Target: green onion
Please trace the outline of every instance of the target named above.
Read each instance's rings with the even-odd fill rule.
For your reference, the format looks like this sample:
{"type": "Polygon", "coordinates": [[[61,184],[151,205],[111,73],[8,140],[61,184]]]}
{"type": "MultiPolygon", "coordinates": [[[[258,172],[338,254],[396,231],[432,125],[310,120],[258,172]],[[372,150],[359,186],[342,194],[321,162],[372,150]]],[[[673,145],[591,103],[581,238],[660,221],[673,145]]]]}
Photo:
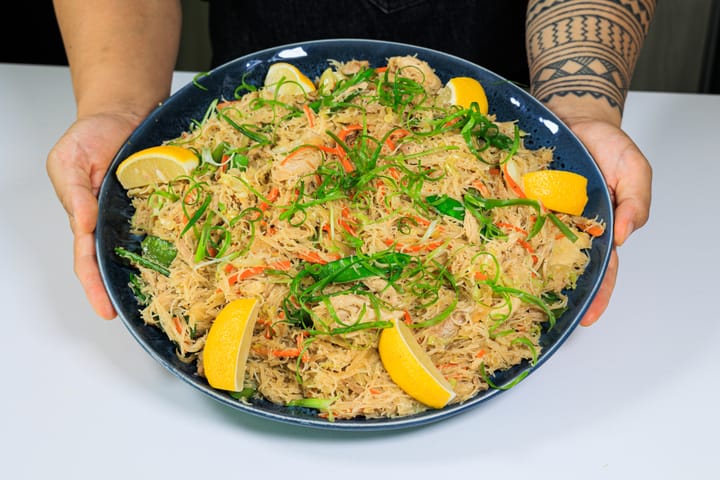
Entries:
{"type": "Polygon", "coordinates": [[[572,230],[563,222],[555,215],[552,213],[548,213],[548,216],[550,219],[556,226],[570,241],[574,243],[578,238],[572,230]]]}
{"type": "MultiPolygon", "coordinates": [[[[202,216],[207,209],[211,202],[212,198],[210,195],[206,195],[204,200],[202,204],[194,214],[189,218],[188,222],[182,231],[180,235],[181,237],[195,225],[202,216]]],[[[185,210],[185,203],[183,203],[183,210],[187,217],[187,213],[185,210]]]]}
{"type": "Polygon", "coordinates": [[[328,413],[328,420],[333,422],[334,418],[330,409],[331,405],[336,401],[336,398],[331,398],[327,399],[323,398],[302,398],[288,401],[286,405],[289,407],[297,407],[314,409],[328,413]]]}
{"type": "Polygon", "coordinates": [[[512,381],[507,384],[501,386],[497,385],[490,379],[485,370],[484,362],[480,364],[481,376],[486,383],[492,388],[499,390],[507,390],[513,387],[522,381],[530,372],[530,368],[525,370],[512,381]]]}

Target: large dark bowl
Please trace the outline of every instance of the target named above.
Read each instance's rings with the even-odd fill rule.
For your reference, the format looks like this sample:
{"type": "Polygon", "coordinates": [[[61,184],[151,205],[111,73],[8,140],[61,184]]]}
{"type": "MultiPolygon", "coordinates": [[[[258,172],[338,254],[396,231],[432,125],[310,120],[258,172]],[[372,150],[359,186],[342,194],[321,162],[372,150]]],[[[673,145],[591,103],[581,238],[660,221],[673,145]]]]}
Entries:
{"type": "MultiPolygon", "coordinates": [[[[359,419],[329,421],[318,417],[311,411],[258,402],[249,405],[235,400],[226,392],[212,389],[205,379],[195,374],[195,366],[182,363],[176,357],[173,345],[159,329],[145,325],[139,314],[138,304],[128,284],[131,269],[114,254],[114,247],[121,246],[135,250],[140,239],[129,232],[129,220],[133,211],[125,191],[117,181],[115,171],[120,161],[134,152],[175,137],[188,128],[193,120],[201,119],[212,101],[218,97],[232,98],[235,89],[243,80],[261,86],[268,66],[277,61],[290,61],[311,78],[318,76],[328,65],[328,60],[367,59],[374,66],[384,65],[388,56],[415,55],[431,64],[443,82],[454,76],[471,76],[479,80],[486,89],[492,114],[500,121],[518,120],[520,128],[529,134],[524,141],[529,148],[551,147],[555,150],[553,168],[577,172],[588,178],[589,201],[585,211],[585,216],[597,216],[607,223],[605,234],[594,240],[588,268],[569,295],[569,308],[557,321],[555,327],[541,336],[542,353],[534,367],[526,362],[496,375],[493,380],[498,387],[507,384],[528,370],[532,373],[552,355],[574,330],[596,294],[606,271],[611,249],[613,214],[609,193],[598,166],[580,142],[558,118],[525,91],[506,79],[463,59],[436,51],[411,45],[367,40],[339,39],[285,45],[244,56],[217,68],[196,80],[202,87],[192,84],[186,85],[150,114],[130,137],[114,158],[99,193],[100,208],[96,233],[97,253],[101,274],[113,304],[126,327],[149,354],[175,375],[199,391],[241,412],[280,422],[318,428],[349,430],[372,430],[395,429],[435,422],[471,409],[498,395],[505,390],[490,389],[461,404],[397,419],[359,419]]],[[[513,388],[523,388],[521,383],[513,388]]]]}

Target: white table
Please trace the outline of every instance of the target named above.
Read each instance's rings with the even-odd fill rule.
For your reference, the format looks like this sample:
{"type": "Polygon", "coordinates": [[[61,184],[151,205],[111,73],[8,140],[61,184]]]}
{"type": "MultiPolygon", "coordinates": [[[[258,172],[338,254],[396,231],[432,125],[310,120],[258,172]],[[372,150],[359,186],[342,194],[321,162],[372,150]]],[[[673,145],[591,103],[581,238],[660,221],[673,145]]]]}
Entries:
{"type": "MultiPolygon", "coordinates": [[[[620,250],[620,275],[610,307],[596,326],[578,329],[554,356],[520,385],[466,413],[422,428],[374,433],[331,432],[270,422],[223,407],[167,372],[144,352],[119,321],[103,321],[94,315],[72,270],[72,240],[67,218],[55,196],[45,170],[46,153],[75,116],[67,68],[0,64],[0,251],[3,274],[0,278],[1,346],[5,358],[0,407],[0,477],[10,479],[238,478],[341,479],[440,478],[458,475],[463,478],[648,479],[720,479],[718,454],[720,423],[720,323],[713,299],[718,298],[720,173],[718,150],[720,96],[630,92],[624,126],[651,160],[654,168],[654,195],[651,221],[620,250]]],[[[191,80],[191,73],[177,73],[175,88],[191,80]]]]}

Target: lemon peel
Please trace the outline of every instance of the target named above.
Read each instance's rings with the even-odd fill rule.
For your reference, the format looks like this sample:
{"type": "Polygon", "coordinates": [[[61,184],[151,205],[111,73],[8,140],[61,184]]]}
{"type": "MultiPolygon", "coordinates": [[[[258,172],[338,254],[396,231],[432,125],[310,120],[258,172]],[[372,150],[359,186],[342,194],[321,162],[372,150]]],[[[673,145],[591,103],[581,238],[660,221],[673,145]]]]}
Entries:
{"type": "Polygon", "coordinates": [[[231,391],[241,391],[243,386],[247,360],[260,303],[258,299],[250,297],[246,297],[231,301],[218,314],[210,328],[203,351],[203,369],[209,384],[214,388],[231,391]]]}
{"type": "Polygon", "coordinates": [[[403,391],[416,400],[432,408],[442,408],[454,399],[456,395],[449,383],[433,363],[430,357],[418,343],[413,334],[411,329],[400,320],[392,319],[393,326],[383,329],[380,335],[378,349],[382,363],[392,379],[403,391]]]}
{"type": "Polygon", "coordinates": [[[313,82],[295,66],[289,63],[283,62],[278,62],[270,65],[264,81],[264,87],[280,96],[287,95],[298,95],[313,92],[316,88],[313,82]]]}
{"type": "Polygon", "coordinates": [[[453,77],[447,82],[446,86],[450,92],[450,96],[449,100],[451,104],[458,105],[464,108],[469,108],[473,102],[478,104],[479,110],[483,115],[487,115],[489,108],[487,96],[484,89],[479,81],[470,77],[453,77]]]}
{"type": "Polygon", "coordinates": [[[541,170],[525,173],[522,177],[523,190],[527,198],[540,201],[545,208],[558,212],[577,216],[582,214],[588,201],[587,186],[587,178],[574,172],[559,170],[541,170]]]}
{"type": "Polygon", "coordinates": [[[169,145],[158,145],[141,150],[131,155],[121,162],[116,171],[116,176],[123,188],[128,189],[147,185],[168,183],[179,176],[190,174],[198,164],[199,160],[193,151],[179,146],[169,145]]]}

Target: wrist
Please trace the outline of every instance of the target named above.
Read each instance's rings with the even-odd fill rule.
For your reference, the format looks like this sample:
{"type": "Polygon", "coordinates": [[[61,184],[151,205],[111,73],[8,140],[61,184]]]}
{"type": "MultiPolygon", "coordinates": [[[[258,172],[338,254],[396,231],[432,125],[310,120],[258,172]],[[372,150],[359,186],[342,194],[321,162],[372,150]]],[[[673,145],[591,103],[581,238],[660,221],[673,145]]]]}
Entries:
{"type": "Polygon", "coordinates": [[[563,96],[555,95],[543,103],[564,122],[569,126],[580,123],[592,121],[599,121],[620,127],[622,119],[621,108],[614,107],[607,102],[607,100],[600,98],[596,98],[590,95],[579,96],[575,94],[568,94],[563,96]]]}

